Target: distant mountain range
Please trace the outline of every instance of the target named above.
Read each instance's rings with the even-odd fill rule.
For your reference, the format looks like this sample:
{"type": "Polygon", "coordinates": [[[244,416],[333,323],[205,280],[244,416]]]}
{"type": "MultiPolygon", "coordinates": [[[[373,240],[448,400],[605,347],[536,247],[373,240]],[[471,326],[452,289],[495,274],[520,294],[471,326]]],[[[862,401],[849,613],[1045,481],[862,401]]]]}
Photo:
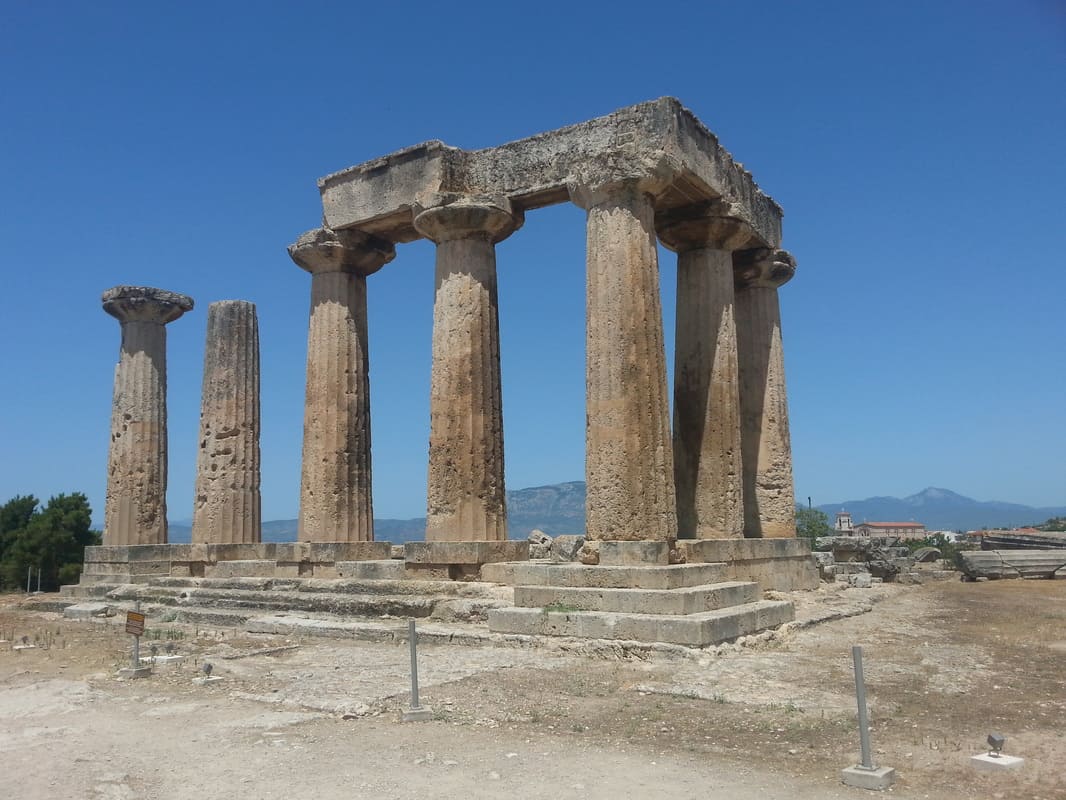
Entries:
{"type": "MultiPolygon", "coordinates": [[[[583,533],[585,518],[585,482],[578,481],[547,486],[535,487],[507,492],[508,524],[510,539],[523,539],[535,528],[553,535],[583,533]]],[[[422,517],[409,519],[374,519],[375,538],[380,541],[387,541],[397,544],[409,541],[420,541],[424,539],[426,519],[422,517]]],[[[268,521],[262,522],[262,541],[267,542],[295,541],[297,534],[297,519],[268,521]]],[[[169,542],[184,543],[191,540],[191,520],[168,522],[169,542]]]]}
{"type": "MultiPolygon", "coordinates": [[[[977,501],[945,489],[929,488],[905,498],[877,497],[816,506],[828,515],[831,525],[838,510],[850,511],[855,525],[865,521],[917,521],[932,530],[968,530],[987,527],[1007,527],[1041,523],[1051,517],[1066,515],[1066,506],[1041,508],[996,501],[977,501]]],[[[512,539],[524,539],[532,529],[539,529],[552,535],[583,533],[585,524],[585,482],[577,481],[507,492],[509,534],[512,539]]],[[[375,519],[375,539],[397,543],[423,540],[425,528],[425,518],[407,519],[375,519]]],[[[268,521],[262,524],[263,542],[295,541],[297,533],[297,519],[268,521]]],[[[181,543],[190,541],[191,527],[188,520],[169,522],[170,542],[181,543]]]]}
{"type": "Polygon", "coordinates": [[[853,524],[864,522],[902,522],[913,521],[921,523],[931,530],[972,530],[984,528],[1010,527],[1039,524],[1054,516],[1066,515],[1066,506],[1040,508],[998,501],[977,501],[946,489],[930,487],[916,494],[904,498],[878,497],[821,505],[816,508],[826,513],[832,525],[837,512],[844,510],[851,513],[853,524]]]}

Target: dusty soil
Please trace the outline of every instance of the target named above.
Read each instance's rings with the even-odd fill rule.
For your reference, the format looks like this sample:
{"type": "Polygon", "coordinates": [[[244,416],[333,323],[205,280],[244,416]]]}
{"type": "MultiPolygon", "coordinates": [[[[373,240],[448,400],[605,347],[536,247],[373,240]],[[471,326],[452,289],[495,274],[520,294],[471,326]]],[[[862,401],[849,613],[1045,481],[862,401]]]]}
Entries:
{"type": "Polygon", "coordinates": [[[21,798],[352,798],[658,798],[805,799],[867,796],[839,784],[839,769],[858,760],[850,645],[864,645],[876,762],[899,770],[893,796],[937,800],[972,796],[1039,799],[1066,798],[1066,738],[1062,726],[1066,687],[1061,665],[1066,649],[1066,581],[1001,581],[971,584],[948,582],[876,590],[834,589],[796,595],[804,606],[828,605],[850,597],[882,597],[871,612],[790,632],[752,647],[730,647],[692,658],[657,656],[641,660],[596,658],[550,649],[424,645],[419,649],[423,702],[435,711],[431,722],[401,724],[397,716],[408,700],[408,652],[405,645],[261,636],[152,621],[142,649],[172,643],[185,660],[158,666],[150,679],[124,682],[114,674],[128,659],[128,640],[114,619],[77,622],[18,608],[19,597],[0,597],[0,682],[0,751],[7,785],[21,798]],[[1007,751],[1027,759],[1021,772],[978,774],[967,763],[993,729],[1007,735],[1007,751]],[[200,682],[205,660],[219,681],[200,682]],[[16,650],[24,635],[36,647],[16,650]]]}

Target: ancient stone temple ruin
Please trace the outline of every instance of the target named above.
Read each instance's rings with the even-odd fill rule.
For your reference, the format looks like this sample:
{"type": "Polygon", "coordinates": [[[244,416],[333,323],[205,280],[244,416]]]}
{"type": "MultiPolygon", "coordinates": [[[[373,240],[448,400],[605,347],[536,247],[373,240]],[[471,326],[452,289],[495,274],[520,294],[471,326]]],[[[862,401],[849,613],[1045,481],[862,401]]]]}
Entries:
{"type": "Polygon", "coordinates": [[[703,645],[790,620],[791,603],[761,599],[761,590],[808,588],[818,580],[805,545],[797,542],[778,291],[795,273],[795,260],[781,248],[781,210],[694,116],[673,98],[661,98],[598,119],[483,150],[467,151],[437,142],[423,143],[320,179],[324,225],[299,236],[288,252],[312,277],[298,541],[280,544],[259,544],[258,341],[251,304],[213,307],[209,331],[193,545],[166,545],[163,324],[193,307],[188,298],[156,290],[119,287],[105,295],[105,309],[124,321],[123,354],[117,373],[105,546],[90,552],[83,584],[169,580],[253,579],[422,580],[427,592],[444,580],[514,585],[514,602],[488,613],[489,629],[500,633],[592,636],[703,645]],[[587,212],[586,429],[586,540],[577,562],[547,564],[529,560],[527,542],[507,539],[495,244],[519,232],[527,212],[571,201],[587,212]],[[400,552],[375,539],[373,529],[367,295],[374,274],[402,255],[402,245],[421,237],[436,244],[426,534],[400,552]],[[150,345],[155,388],[138,397],[133,419],[151,421],[152,448],[116,447],[127,423],[118,400],[131,392],[125,331],[134,318],[131,291],[151,311],[150,345]],[[678,253],[678,275],[672,421],[670,417],[656,243],[678,253]],[[143,486],[126,478],[144,474],[143,486]],[[157,545],[142,551],[123,545],[157,545]]]}

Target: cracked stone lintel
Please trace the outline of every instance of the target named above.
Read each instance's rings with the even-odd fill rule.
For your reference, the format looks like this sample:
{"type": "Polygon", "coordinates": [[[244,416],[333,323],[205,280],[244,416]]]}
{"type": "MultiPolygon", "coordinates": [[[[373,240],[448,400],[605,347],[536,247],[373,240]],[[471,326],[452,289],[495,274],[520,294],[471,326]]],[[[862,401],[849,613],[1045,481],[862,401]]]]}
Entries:
{"type": "Polygon", "coordinates": [[[465,196],[506,197],[518,212],[568,201],[572,187],[601,185],[625,180],[653,178],[657,181],[656,206],[659,211],[720,199],[729,215],[743,221],[752,230],[748,247],[776,247],[780,246],[782,208],[759,188],[752,177],[719,143],[717,137],[675,98],[665,97],[619,110],[606,116],[487,149],[467,151],[436,141],[421,143],[319,179],[326,225],[337,230],[355,227],[393,242],[408,242],[420,238],[412,219],[422,209],[456,201],[465,196]]]}

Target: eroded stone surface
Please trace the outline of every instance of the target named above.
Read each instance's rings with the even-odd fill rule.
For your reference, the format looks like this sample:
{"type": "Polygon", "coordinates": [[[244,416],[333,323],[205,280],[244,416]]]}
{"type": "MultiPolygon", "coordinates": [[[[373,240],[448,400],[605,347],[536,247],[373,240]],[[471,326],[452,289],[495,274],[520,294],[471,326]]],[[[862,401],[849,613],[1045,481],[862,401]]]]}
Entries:
{"type": "Polygon", "coordinates": [[[209,305],[192,536],[193,543],[255,543],[261,540],[260,458],[260,390],[258,325],[255,304],[243,301],[221,301],[209,305]]]}
{"type": "Polygon", "coordinates": [[[421,235],[413,225],[412,205],[432,206],[440,194],[492,195],[506,197],[518,212],[567,201],[570,184],[595,185],[657,176],[664,183],[657,202],[662,209],[688,205],[695,201],[720,198],[730,207],[730,213],[751,226],[754,246],[780,246],[782,209],[760,189],[750,175],[719,143],[717,137],[675,98],[665,97],[621,109],[602,117],[483,150],[467,151],[436,141],[416,145],[324,177],[319,182],[326,222],[335,229],[355,227],[396,242],[412,241],[421,235]]]}
{"type": "Polygon", "coordinates": [[[373,541],[369,383],[367,341],[366,278],[394,257],[393,245],[361,232],[318,229],[302,235],[288,251],[298,266],[312,273],[312,293],[309,329],[300,507],[298,529],[299,541],[373,541]]]}
{"type": "Polygon", "coordinates": [[[738,346],[740,374],[741,428],[746,535],[757,537],[795,537],[795,506],[778,288],[795,274],[795,261],[784,251],[759,249],[739,252],[734,259],[737,283],[736,295],[738,346]]]}
{"type": "Polygon", "coordinates": [[[656,223],[662,242],[678,253],[677,302],[675,349],[673,443],[679,538],[741,538],[744,534],[739,395],[732,250],[750,240],[748,227],[722,215],[720,204],[660,216],[656,223]]]}
{"type": "Polygon", "coordinates": [[[491,541],[507,539],[495,243],[510,234],[522,221],[511,213],[506,201],[481,200],[465,201],[424,210],[414,221],[419,231],[437,243],[430,412],[430,429],[426,541],[491,541]]]}
{"type": "Polygon", "coordinates": [[[601,187],[571,187],[573,199],[587,211],[587,333],[586,529],[589,540],[664,540],[676,537],[677,521],[674,494],[673,459],[669,428],[665,362],[653,202],[647,184],[631,182],[601,187]]]}
{"type": "Polygon", "coordinates": [[[122,336],[119,359],[115,372],[105,511],[104,545],[164,544],[167,540],[166,498],[167,472],[166,381],[166,324],[177,319],[194,307],[192,299],[184,295],[149,287],[117,286],[102,293],[103,310],[121,322],[122,336]]]}

